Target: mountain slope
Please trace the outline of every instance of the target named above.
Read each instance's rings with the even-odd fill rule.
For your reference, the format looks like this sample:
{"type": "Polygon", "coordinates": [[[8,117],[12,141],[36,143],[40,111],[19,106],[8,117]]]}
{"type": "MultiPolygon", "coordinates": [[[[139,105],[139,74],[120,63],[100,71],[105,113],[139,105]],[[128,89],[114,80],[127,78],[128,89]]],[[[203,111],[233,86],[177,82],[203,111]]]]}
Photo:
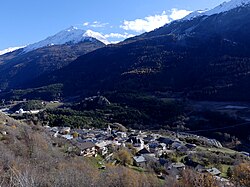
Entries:
{"type": "Polygon", "coordinates": [[[89,41],[84,42],[72,45],[66,45],[52,46],[38,49],[18,56],[10,60],[4,61],[4,63],[0,65],[0,89],[13,88],[17,88],[23,84],[27,81],[32,80],[38,76],[44,73],[48,73],[54,70],[59,69],[67,65],[71,62],[75,60],[77,57],[92,51],[98,48],[106,46],[104,44],[98,41],[91,42],[89,41]]]}
{"type": "Polygon", "coordinates": [[[40,75],[44,73],[48,73],[61,68],[67,65],[78,57],[94,50],[105,46],[105,44],[101,42],[102,38],[99,34],[92,31],[85,31],[73,28],[66,30],[62,31],[57,34],[42,41],[28,46],[22,49],[17,50],[10,53],[6,54],[0,56],[0,89],[6,89],[17,88],[26,82],[32,80],[40,75]]]}
{"type": "Polygon", "coordinates": [[[184,20],[189,20],[197,17],[204,16],[210,16],[216,14],[218,14],[230,11],[231,10],[240,7],[245,7],[249,6],[250,1],[248,0],[232,0],[228,2],[225,2],[214,8],[210,10],[200,11],[196,11],[190,14],[183,19],[184,20]]]}
{"type": "Polygon", "coordinates": [[[30,52],[30,51],[44,47],[56,45],[71,44],[75,44],[86,41],[90,41],[97,40],[105,44],[105,45],[109,44],[109,43],[104,36],[103,37],[100,33],[89,30],[86,31],[84,30],[79,29],[75,27],[71,27],[69,28],[64,30],[58,33],[43,40],[33,44],[29,45],[28,46],[24,48],[24,52],[30,52]]]}
{"type": "Polygon", "coordinates": [[[154,31],[127,40],[117,45],[110,45],[106,47],[87,54],[79,58],[68,66],[52,73],[49,75],[44,75],[24,86],[27,88],[32,87],[45,86],[50,84],[61,83],[64,85],[64,95],[69,96],[95,94],[99,91],[125,91],[162,92],[182,93],[182,96],[194,99],[231,100],[245,100],[250,101],[250,40],[249,36],[250,24],[250,7],[245,5],[222,13],[209,16],[200,16],[191,20],[176,21],[154,31]]]}
{"type": "Polygon", "coordinates": [[[152,32],[146,33],[138,38],[147,38],[162,35],[169,35],[169,34],[177,36],[179,40],[185,40],[186,37],[190,37],[202,39],[206,40],[210,37],[218,36],[233,43],[234,42],[243,43],[249,45],[250,41],[249,38],[250,18],[250,8],[249,4],[242,7],[238,7],[228,11],[218,14],[214,14],[210,16],[206,16],[204,15],[196,17],[190,20],[186,20],[184,19],[180,21],[176,21],[162,27],[152,32]]]}
{"type": "Polygon", "coordinates": [[[71,95],[84,94],[90,92],[120,90],[163,91],[184,92],[185,96],[198,99],[237,100],[250,100],[248,93],[250,93],[248,86],[250,83],[250,42],[249,37],[250,21],[250,8],[247,6],[234,8],[226,13],[212,15],[205,18],[203,16],[190,20],[174,22],[159,29],[128,40],[120,44],[100,49],[81,57],[67,67],[48,76],[42,77],[35,82],[34,86],[56,83],[63,83],[66,95],[71,95]]]}

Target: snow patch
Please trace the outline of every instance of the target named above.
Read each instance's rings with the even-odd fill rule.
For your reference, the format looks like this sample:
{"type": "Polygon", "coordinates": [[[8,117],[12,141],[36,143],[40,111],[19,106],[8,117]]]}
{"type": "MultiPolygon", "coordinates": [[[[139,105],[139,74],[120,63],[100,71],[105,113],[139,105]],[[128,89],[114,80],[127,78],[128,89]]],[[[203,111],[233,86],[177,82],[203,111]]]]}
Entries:
{"type": "Polygon", "coordinates": [[[250,0],[232,0],[228,2],[225,2],[214,8],[215,9],[201,11],[197,11],[193,12],[182,19],[183,20],[191,20],[197,17],[204,16],[210,16],[216,14],[218,14],[229,11],[235,8],[249,6],[250,4],[250,0]]]}
{"type": "Polygon", "coordinates": [[[11,47],[0,51],[0,56],[5,54],[8,53],[12,52],[16,50],[21,49],[27,46],[21,46],[19,47],[11,47]]]}
{"type": "Polygon", "coordinates": [[[43,47],[55,45],[61,45],[69,43],[77,44],[77,43],[88,40],[91,41],[95,39],[100,41],[107,45],[109,43],[103,35],[97,32],[95,32],[90,30],[84,31],[86,30],[79,29],[76,27],[70,27],[54,35],[47,38],[46,39],[36,43],[28,45],[24,50],[24,52],[29,52],[43,47]]]}

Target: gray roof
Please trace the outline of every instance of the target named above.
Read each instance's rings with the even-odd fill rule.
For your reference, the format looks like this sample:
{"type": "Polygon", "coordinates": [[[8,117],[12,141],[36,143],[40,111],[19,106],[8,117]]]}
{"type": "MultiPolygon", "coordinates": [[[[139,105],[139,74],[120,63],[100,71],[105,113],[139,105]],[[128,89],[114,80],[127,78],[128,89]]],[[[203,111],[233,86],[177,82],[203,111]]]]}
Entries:
{"type": "Polygon", "coordinates": [[[171,168],[184,168],[186,166],[182,163],[173,163],[168,167],[171,168]]]}
{"type": "Polygon", "coordinates": [[[146,160],[145,157],[141,156],[136,156],[132,158],[138,163],[142,163],[147,161],[146,160]]]}
{"type": "Polygon", "coordinates": [[[95,147],[95,144],[92,142],[86,142],[82,143],[78,143],[77,146],[79,149],[83,150],[95,147]]]}
{"type": "Polygon", "coordinates": [[[150,151],[145,148],[142,149],[136,153],[140,154],[150,154],[150,151]]]}
{"type": "Polygon", "coordinates": [[[208,172],[213,175],[219,175],[222,173],[216,168],[210,168],[212,169],[207,169],[207,173],[208,172]]]}
{"type": "Polygon", "coordinates": [[[174,140],[166,137],[161,137],[156,140],[160,142],[160,143],[171,144],[175,141],[174,140]]]}

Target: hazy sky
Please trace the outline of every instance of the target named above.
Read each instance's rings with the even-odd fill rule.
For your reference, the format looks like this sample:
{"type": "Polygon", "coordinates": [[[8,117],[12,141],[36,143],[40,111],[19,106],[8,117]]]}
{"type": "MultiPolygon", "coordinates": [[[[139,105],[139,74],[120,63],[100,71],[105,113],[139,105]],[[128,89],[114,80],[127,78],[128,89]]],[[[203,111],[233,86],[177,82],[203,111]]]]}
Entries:
{"type": "Polygon", "coordinates": [[[71,26],[74,26],[85,29],[89,29],[100,32],[105,35],[109,40],[116,41],[121,40],[127,37],[151,30],[164,24],[184,16],[191,11],[215,7],[225,0],[7,0],[0,3],[0,17],[1,21],[0,36],[0,50],[5,48],[25,45],[39,41],[45,38],[71,26]]]}

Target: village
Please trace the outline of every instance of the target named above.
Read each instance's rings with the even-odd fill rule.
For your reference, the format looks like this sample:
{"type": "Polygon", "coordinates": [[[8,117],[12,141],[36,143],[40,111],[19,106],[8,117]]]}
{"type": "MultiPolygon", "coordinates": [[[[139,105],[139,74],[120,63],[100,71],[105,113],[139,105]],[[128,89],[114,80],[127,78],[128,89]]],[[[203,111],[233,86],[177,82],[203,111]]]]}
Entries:
{"type": "MultiPolygon", "coordinates": [[[[172,178],[177,180],[181,179],[183,172],[190,169],[195,172],[208,174],[225,186],[233,186],[230,181],[231,169],[238,160],[249,160],[249,153],[245,152],[239,152],[223,147],[220,141],[202,136],[188,133],[161,129],[157,130],[136,130],[131,128],[127,128],[119,123],[107,123],[105,128],[75,128],[68,126],[53,126],[48,123],[43,127],[54,141],[52,145],[61,148],[66,155],[81,157],[84,159],[93,158],[100,170],[106,170],[107,164],[116,165],[122,165],[140,172],[152,172],[156,174],[158,178],[164,180],[168,178],[172,178]]],[[[20,108],[11,112],[8,106],[4,106],[0,111],[7,116],[16,117],[33,116],[45,110],[44,108],[32,110],[26,110],[20,108]]],[[[94,99],[103,105],[103,103],[109,105],[108,100],[103,97],[91,97],[84,100],[92,103],[94,99]]],[[[60,102],[50,101],[47,105],[57,106],[60,102]]],[[[23,120],[26,121],[25,117],[23,120]]]]}
{"type": "MultiPolygon", "coordinates": [[[[99,161],[100,169],[105,169],[107,163],[117,164],[120,160],[115,156],[115,152],[126,149],[132,154],[128,154],[132,157],[133,162],[131,163],[133,166],[145,171],[151,165],[157,166],[159,170],[156,170],[157,176],[162,179],[170,176],[178,180],[182,172],[187,168],[191,168],[197,172],[204,173],[209,173],[217,180],[230,186],[230,181],[224,177],[222,177],[222,171],[215,167],[208,167],[197,162],[191,159],[188,155],[193,155],[204,149],[208,151],[219,150],[223,151],[224,149],[219,141],[195,135],[184,133],[168,132],[165,136],[159,133],[135,130],[131,129],[128,130],[120,124],[117,123],[112,125],[108,125],[107,129],[72,129],[69,127],[52,127],[46,126],[47,131],[54,137],[61,138],[69,142],[73,146],[69,146],[67,150],[68,153],[75,151],[78,156],[87,157],[97,157],[98,155],[103,159],[99,161]],[[193,143],[187,143],[191,139],[196,140],[200,145],[193,143]],[[182,155],[180,156],[172,157],[168,155],[182,155]]],[[[248,155],[241,153],[241,156],[247,157],[248,155]]]]}

